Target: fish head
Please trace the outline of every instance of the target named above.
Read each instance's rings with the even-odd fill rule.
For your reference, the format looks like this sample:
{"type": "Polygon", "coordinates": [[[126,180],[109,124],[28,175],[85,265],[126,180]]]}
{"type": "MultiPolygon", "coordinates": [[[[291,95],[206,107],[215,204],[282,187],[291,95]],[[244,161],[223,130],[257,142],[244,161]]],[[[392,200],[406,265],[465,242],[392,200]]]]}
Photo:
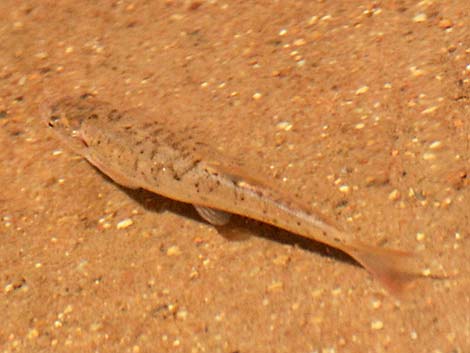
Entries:
{"type": "Polygon", "coordinates": [[[60,130],[71,135],[76,134],[79,130],[84,120],[93,114],[93,106],[91,103],[92,96],[88,94],[84,94],[78,97],[63,97],[47,103],[43,109],[42,115],[47,125],[54,130],[60,130]]]}
{"type": "Polygon", "coordinates": [[[56,135],[63,140],[65,140],[72,149],[79,153],[87,146],[81,135],[81,130],[84,122],[94,114],[94,106],[92,102],[92,96],[88,94],[84,94],[78,97],[62,97],[46,103],[41,109],[43,119],[49,128],[53,130],[56,135]]]}

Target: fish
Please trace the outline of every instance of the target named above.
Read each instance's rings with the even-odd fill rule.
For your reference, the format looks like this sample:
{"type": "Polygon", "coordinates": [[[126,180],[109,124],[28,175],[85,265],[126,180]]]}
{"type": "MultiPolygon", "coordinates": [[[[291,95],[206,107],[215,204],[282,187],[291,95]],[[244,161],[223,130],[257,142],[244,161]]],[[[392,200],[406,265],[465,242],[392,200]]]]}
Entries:
{"type": "Polygon", "coordinates": [[[81,156],[118,184],[131,189],[143,189],[177,201],[192,204],[202,218],[215,226],[226,226],[233,214],[263,222],[342,251],[351,257],[368,271],[386,288],[393,294],[400,294],[411,280],[419,275],[415,267],[415,255],[411,252],[402,250],[385,248],[364,243],[354,235],[344,231],[319,212],[291,196],[269,180],[237,160],[223,155],[206,142],[198,140],[192,136],[190,127],[177,128],[173,124],[157,119],[143,109],[122,110],[87,93],[77,96],[64,96],[47,103],[42,112],[43,118],[48,126],[65,146],[81,156]]]}

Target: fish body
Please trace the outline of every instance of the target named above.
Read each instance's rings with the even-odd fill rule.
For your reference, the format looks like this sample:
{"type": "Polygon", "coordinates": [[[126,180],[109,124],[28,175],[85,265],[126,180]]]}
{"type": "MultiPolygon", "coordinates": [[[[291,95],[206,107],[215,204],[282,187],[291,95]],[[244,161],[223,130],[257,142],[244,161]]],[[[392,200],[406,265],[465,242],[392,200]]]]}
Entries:
{"type": "Polygon", "coordinates": [[[230,214],[236,214],[267,223],[336,248],[348,254],[370,271],[391,291],[399,292],[413,275],[409,263],[412,256],[407,252],[380,248],[363,244],[348,233],[341,231],[322,215],[268,183],[267,178],[253,177],[253,171],[246,169],[239,163],[216,152],[206,143],[194,140],[189,129],[173,129],[142,111],[120,111],[108,103],[100,101],[89,95],[60,99],[49,105],[44,115],[48,124],[68,146],[118,183],[129,188],[142,188],[175,200],[192,204],[203,218],[216,225],[227,223],[230,214]]]}

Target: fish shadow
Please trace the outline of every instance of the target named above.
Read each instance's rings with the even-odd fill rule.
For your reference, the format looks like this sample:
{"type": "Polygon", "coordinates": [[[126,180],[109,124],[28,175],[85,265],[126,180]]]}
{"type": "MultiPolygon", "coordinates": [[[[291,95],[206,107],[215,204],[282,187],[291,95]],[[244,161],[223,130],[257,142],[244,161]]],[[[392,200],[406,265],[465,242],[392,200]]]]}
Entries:
{"type": "MultiPolygon", "coordinates": [[[[310,252],[345,263],[359,267],[361,267],[355,260],[345,253],[322,243],[282,229],[261,222],[237,215],[232,215],[230,222],[226,225],[222,226],[213,226],[218,232],[218,233],[229,241],[244,241],[252,236],[263,238],[267,240],[286,245],[295,246],[310,252]]],[[[157,213],[170,212],[197,222],[206,223],[198,214],[193,205],[173,200],[143,189],[131,189],[115,184],[131,198],[140,204],[148,211],[157,213]]]]}

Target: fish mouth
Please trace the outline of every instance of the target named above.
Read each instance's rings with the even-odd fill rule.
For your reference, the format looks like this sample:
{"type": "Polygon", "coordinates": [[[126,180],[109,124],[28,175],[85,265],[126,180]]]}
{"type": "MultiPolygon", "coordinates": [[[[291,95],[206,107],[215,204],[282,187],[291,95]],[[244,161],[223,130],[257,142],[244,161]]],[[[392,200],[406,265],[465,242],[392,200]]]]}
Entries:
{"type": "Polygon", "coordinates": [[[57,131],[63,131],[74,137],[76,137],[86,116],[88,111],[92,109],[86,100],[89,96],[83,96],[79,100],[69,97],[64,97],[55,101],[49,105],[45,114],[44,114],[47,125],[57,131]]]}
{"type": "Polygon", "coordinates": [[[84,136],[83,137],[83,132],[79,131],[77,131],[77,135],[76,136],[78,140],[82,143],[83,147],[88,148],[89,146],[89,145],[84,136]]]}
{"type": "Polygon", "coordinates": [[[73,126],[70,122],[70,120],[63,116],[57,115],[51,115],[47,123],[52,132],[61,140],[63,140],[66,145],[76,153],[81,154],[88,148],[88,144],[82,136],[79,125],[73,126]]]}
{"type": "Polygon", "coordinates": [[[40,108],[43,119],[47,125],[57,131],[61,131],[70,135],[77,136],[82,124],[88,117],[94,113],[95,107],[94,100],[95,98],[93,94],[85,93],[77,97],[66,96],[58,97],[60,98],[53,97],[45,101],[40,108]]]}
{"type": "Polygon", "coordinates": [[[72,117],[68,116],[68,114],[57,114],[51,113],[46,122],[48,126],[54,130],[59,131],[61,130],[64,133],[66,133],[73,137],[78,137],[81,125],[81,121],[72,117]]]}
{"type": "Polygon", "coordinates": [[[42,113],[44,121],[49,128],[60,138],[66,142],[75,152],[81,153],[85,153],[90,146],[90,140],[87,135],[83,125],[96,111],[96,105],[94,102],[95,97],[92,94],[86,93],[77,97],[65,96],[57,99],[49,100],[43,105],[42,113]]]}

